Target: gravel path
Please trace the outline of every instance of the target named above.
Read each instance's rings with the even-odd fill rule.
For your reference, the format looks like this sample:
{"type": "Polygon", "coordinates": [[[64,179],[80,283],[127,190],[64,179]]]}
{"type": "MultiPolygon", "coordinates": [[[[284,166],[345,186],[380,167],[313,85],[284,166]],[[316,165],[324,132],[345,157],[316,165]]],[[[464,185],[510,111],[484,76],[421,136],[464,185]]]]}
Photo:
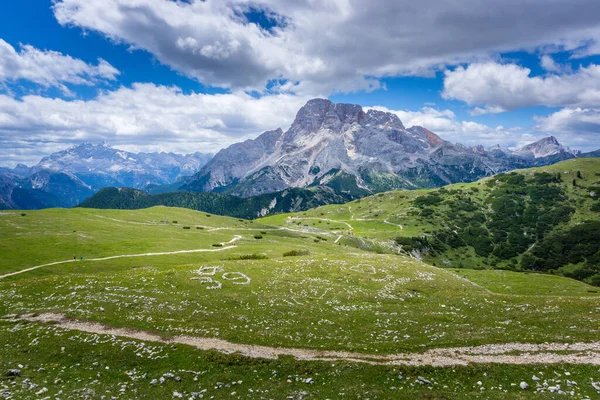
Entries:
{"type": "MultiPolygon", "coordinates": [[[[126,258],[143,257],[154,256],[171,255],[191,253],[212,252],[219,252],[232,249],[232,248],[238,247],[232,244],[243,237],[236,235],[231,241],[222,243],[223,247],[215,249],[202,249],[184,250],[165,252],[159,252],[136,254],[120,255],[97,258],[88,258],[84,261],[103,261],[115,259],[126,258]]],[[[41,268],[55,265],[71,263],[80,261],[75,259],[68,259],[70,260],[59,261],[40,265],[28,268],[18,271],[0,275],[0,279],[21,274],[41,268]]]]}
{"type": "Polygon", "coordinates": [[[470,347],[440,348],[428,350],[422,353],[371,354],[337,351],[324,351],[295,348],[283,348],[233,343],[220,339],[196,337],[184,335],[166,339],[156,334],[139,330],[110,327],[99,323],[68,319],[62,314],[46,313],[38,315],[25,315],[18,318],[13,316],[10,320],[50,323],[63,329],[98,334],[110,335],[167,344],[182,344],[191,346],[201,350],[215,350],[225,354],[239,353],[245,356],[254,358],[275,359],[283,355],[292,356],[299,360],[319,361],[344,361],[383,365],[433,366],[441,367],[482,363],[509,364],[521,365],[566,363],[574,364],[600,365],[600,342],[567,344],[561,343],[528,344],[524,343],[493,344],[470,347]]]}

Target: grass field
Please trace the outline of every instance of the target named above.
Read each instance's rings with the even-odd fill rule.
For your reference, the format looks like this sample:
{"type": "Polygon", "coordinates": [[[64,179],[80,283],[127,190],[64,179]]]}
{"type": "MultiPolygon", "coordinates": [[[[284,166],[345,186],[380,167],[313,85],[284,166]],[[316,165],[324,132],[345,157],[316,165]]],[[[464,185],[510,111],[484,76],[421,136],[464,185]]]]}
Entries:
{"type": "Polygon", "coordinates": [[[0,279],[0,324],[0,396],[17,399],[40,398],[296,398],[408,398],[470,399],[475,398],[554,398],[560,389],[575,398],[599,396],[591,382],[600,382],[600,365],[554,363],[546,365],[534,362],[539,353],[598,357],[597,351],[572,349],[552,351],[542,349],[505,351],[506,358],[526,354],[527,365],[504,362],[487,352],[482,363],[447,367],[363,362],[381,355],[422,353],[430,349],[513,343],[529,344],[595,342],[600,336],[600,301],[597,288],[562,277],[508,272],[437,268],[402,255],[369,253],[344,244],[350,234],[384,238],[390,232],[414,228],[410,222],[386,214],[384,220],[352,222],[377,211],[377,197],[349,206],[328,206],[344,214],[344,220],[318,210],[296,215],[297,221],[280,216],[253,222],[164,207],[135,211],[73,209],[0,213],[0,275],[18,273],[0,279]],[[303,361],[287,355],[275,360],[198,350],[190,346],[65,329],[56,324],[29,323],[19,315],[57,312],[77,321],[89,321],[173,339],[179,335],[221,339],[233,344],[362,353],[363,363],[344,359],[333,361],[303,361]],[[20,377],[5,376],[9,369],[20,369],[20,377]],[[283,256],[295,249],[304,256],[283,256]],[[19,274],[28,268],[63,261],[19,274]],[[527,391],[519,387],[521,380],[531,385],[527,391]]]}

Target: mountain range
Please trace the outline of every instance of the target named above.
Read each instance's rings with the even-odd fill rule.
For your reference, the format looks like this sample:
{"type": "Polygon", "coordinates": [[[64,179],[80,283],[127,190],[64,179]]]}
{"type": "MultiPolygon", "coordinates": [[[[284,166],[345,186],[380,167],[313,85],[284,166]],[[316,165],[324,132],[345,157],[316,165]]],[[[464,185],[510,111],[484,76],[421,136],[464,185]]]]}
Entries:
{"type": "MultiPolygon", "coordinates": [[[[133,188],[158,197],[145,197],[144,192],[135,194],[135,207],[168,201],[170,205],[194,204],[193,208],[201,208],[210,203],[207,196],[193,197],[164,193],[195,192],[228,195],[234,198],[215,198],[211,210],[239,198],[262,197],[253,203],[250,217],[264,215],[265,206],[274,202],[280,205],[267,208],[267,213],[297,211],[312,206],[346,201],[389,190],[431,188],[459,182],[471,182],[487,176],[516,169],[548,165],[571,158],[600,156],[600,151],[585,154],[561,145],[553,135],[515,150],[502,147],[467,146],[447,141],[422,126],[405,127],[396,114],[349,104],[337,104],[325,99],[313,99],[300,109],[287,132],[280,129],[265,132],[256,138],[229,146],[214,155],[199,153],[184,155],[169,153],[133,153],[113,148],[105,143],[98,144],[84,143],[45,157],[34,167],[19,165],[12,169],[0,168],[0,208],[27,209],[76,206],[103,188],[112,187],[133,188]]],[[[102,194],[88,204],[99,206],[102,199],[112,204],[131,204],[132,192],[120,191],[102,194]]]]}
{"type": "Polygon", "coordinates": [[[20,164],[12,169],[4,168],[0,169],[0,208],[33,209],[51,207],[74,207],[101,189],[107,187],[131,187],[139,189],[176,183],[178,179],[194,174],[211,158],[211,154],[196,153],[185,155],[170,153],[133,153],[113,148],[105,143],[95,144],[86,142],[43,158],[37,165],[30,167],[20,164]]]}
{"type": "Polygon", "coordinates": [[[370,109],[366,111],[359,105],[333,103],[325,99],[313,99],[301,108],[289,130],[285,131],[279,129],[266,132],[255,139],[236,144],[222,150],[180,188],[189,191],[226,193],[242,197],[249,197],[296,187],[328,186],[346,193],[373,193],[397,189],[412,189],[437,187],[456,182],[469,182],[504,171],[549,164],[583,155],[562,145],[552,136],[513,151],[499,146],[486,149],[481,146],[471,147],[446,141],[424,127],[416,126],[406,128],[396,114],[370,109]]]}

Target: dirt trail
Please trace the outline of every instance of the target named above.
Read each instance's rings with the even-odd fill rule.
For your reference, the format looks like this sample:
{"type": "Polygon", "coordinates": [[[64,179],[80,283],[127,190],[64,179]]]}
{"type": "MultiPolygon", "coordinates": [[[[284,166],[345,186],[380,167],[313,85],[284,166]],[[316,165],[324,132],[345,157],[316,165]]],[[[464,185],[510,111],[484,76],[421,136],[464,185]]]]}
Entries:
{"type": "Polygon", "coordinates": [[[440,367],[462,365],[473,363],[489,363],[522,365],[567,363],[574,364],[600,365],[600,342],[567,344],[561,343],[528,344],[518,343],[494,344],[470,347],[443,348],[433,349],[420,353],[380,354],[367,354],[338,351],[323,351],[294,348],[282,348],[232,343],[221,339],[203,338],[184,335],[166,339],[156,334],[138,330],[110,327],[99,323],[68,319],[63,314],[48,313],[37,315],[26,315],[18,318],[12,317],[11,321],[24,321],[50,323],[63,329],[98,334],[111,335],[166,344],[182,344],[191,346],[201,350],[215,350],[225,354],[239,353],[245,356],[255,358],[275,359],[283,355],[292,356],[299,360],[319,361],[345,361],[384,365],[439,366],[440,367]]]}
{"type": "Polygon", "coordinates": [[[402,231],[404,228],[403,229],[403,225],[399,224],[396,224],[389,222],[387,219],[383,221],[386,225],[387,224],[399,227],[402,231]]]}
{"type": "MultiPolygon", "coordinates": [[[[86,258],[85,261],[103,261],[122,258],[129,258],[155,256],[170,255],[193,253],[210,252],[219,252],[232,249],[238,247],[232,244],[241,239],[243,237],[236,235],[231,241],[222,243],[223,247],[215,249],[202,249],[184,250],[165,252],[158,252],[137,254],[119,255],[97,258],[86,258]]],[[[70,260],[59,261],[40,265],[9,273],[0,275],[0,279],[21,274],[41,268],[56,265],[70,263],[80,261],[75,259],[68,259],[70,260]]]]}
{"type": "Polygon", "coordinates": [[[295,221],[310,220],[317,220],[342,224],[346,225],[350,230],[351,230],[355,229],[350,224],[342,220],[336,220],[324,218],[316,218],[318,217],[310,218],[290,217],[287,218],[292,221],[297,220],[295,221]]]}

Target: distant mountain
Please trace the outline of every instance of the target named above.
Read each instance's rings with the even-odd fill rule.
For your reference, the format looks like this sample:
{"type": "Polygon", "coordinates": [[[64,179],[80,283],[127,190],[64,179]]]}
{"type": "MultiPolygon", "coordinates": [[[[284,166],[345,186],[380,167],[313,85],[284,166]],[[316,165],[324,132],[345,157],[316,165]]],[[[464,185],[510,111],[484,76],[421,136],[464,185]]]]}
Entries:
{"type": "Polygon", "coordinates": [[[41,191],[50,194],[59,199],[58,205],[61,207],[74,207],[86,199],[92,196],[95,192],[90,186],[86,184],[74,175],[45,169],[37,172],[30,176],[20,181],[20,189],[41,191]]]}
{"type": "Polygon", "coordinates": [[[409,189],[437,187],[456,182],[469,182],[504,171],[554,163],[578,156],[579,154],[559,144],[553,136],[514,151],[497,146],[487,150],[480,146],[470,147],[446,141],[424,127],[416,126],[407,129],[395,114],[371,109],[365,112],[359,105],[333,103],[324,99],[313,99],[301,108],[289,130],[284,132],[280,129],[266,132],[255,139],[236,144],[222,150],[195,175],[182,186],[180,190],[225,193],[246,197],[279,191],[292,187],[326,186],[335,188],[343,193],[372,193],[396,189],[409,189]]]}
{"type": "Polygon", "coordinates": [[[289,189],[279,192],[246,198],[242,198],[214,193],[175,192],[151,195],[143,191],[129,188],[105,188],[82,203],[79,207],[105,209],[141,209],[160,205],[172,207],[181,207],[216,214],[248,219],[252,219],[273,214],[301,211],[328,204],[341,204],[358,198],[351,195],[342,194],[330,188],[289,189]]]}
{"type": "Polygon", "coordinates": [[[192,175],[197,172],[211,159],[212,155],[200,153],[182,155],[171,153],[132,153],[121,150],[115,149],[105,143],[95,144],[87,142],[53,154],[42,159],[40,163],[32,168],[33,171],[48,169],[73,174],[96,190],[109,186],[131,187],[141,189],[151,184],[160,185],[174,183],[179,177],[192,175]]]}
{"type": "Polygon", "coordinates": [[[105,143],[95,144],[86,142],[43,158],[38,165],[30,167],[20,164],[14,169],[0,168],[0,207],[14,209],[32,209],[52,207],[74,207],[101,189],[112,186],[142,188],[150,187],[157,188],[176,188],[182,185],[181,177],[193,175],[213,156],[209,154],[198,153],[183,155],[171,153],[131,153],[113,148],[105,143]]]}
{"type": "Polygon", "coordinates": [[[525,146],[514,153],[519,154],[537,159],[552,156],[558,156],[562,155],[565,159],[577,157],[581,152],[571,150],[567,147],[560,144],[554,136],[549,136],[551,137],[544,138],[538,141],[525,146]]]}
{"type": "Polygon", "coordinates": [[[61,202],[57,197],[40,189],[24,189],[19,186],[19,177],[6,173],[0,173],[0,210],[13,209],[27,210],[34,209],[38,209],[56,207],[61,207],[61,202]]]}

